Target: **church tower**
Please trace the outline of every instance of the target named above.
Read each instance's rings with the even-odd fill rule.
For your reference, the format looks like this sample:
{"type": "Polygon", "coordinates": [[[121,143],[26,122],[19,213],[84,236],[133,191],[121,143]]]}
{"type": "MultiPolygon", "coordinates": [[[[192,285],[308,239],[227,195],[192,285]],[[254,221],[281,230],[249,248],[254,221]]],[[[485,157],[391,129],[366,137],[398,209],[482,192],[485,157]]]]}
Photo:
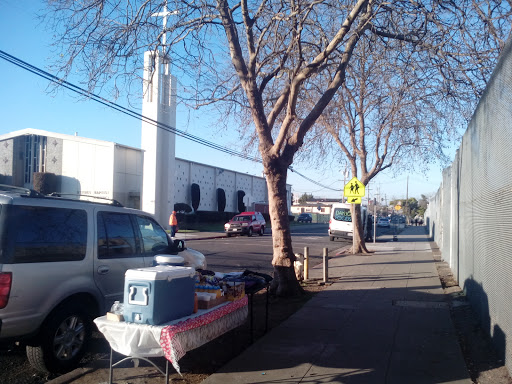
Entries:
{"type": "Polygon", "coordinates": [[[142,199],[142,210],[154,214],[159,223],[166,227],[168,226],[168,220],[174,206],[175,148],[175,134],[168,130],[176,128],[176,78],[170,74],[170,65],[167,59],[157,51],[147,51],[144,56],[144,68],[142,113],[144,117],[154,120],[150,122],[142,121],[141,146],[144,152],[142,199]],[[159,123],[157,127],[154,121],[159,123]]]}

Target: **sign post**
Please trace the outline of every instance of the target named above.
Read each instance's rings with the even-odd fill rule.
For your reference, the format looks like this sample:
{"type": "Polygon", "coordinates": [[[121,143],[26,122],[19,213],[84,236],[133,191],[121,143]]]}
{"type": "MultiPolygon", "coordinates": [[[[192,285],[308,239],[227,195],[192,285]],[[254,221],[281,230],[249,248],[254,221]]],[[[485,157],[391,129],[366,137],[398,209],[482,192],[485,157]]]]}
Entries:
{"type": "MultiPolygon", "coordinates": [[[[347,198],[347,202],[351,204],[362,204],[362,199],[365,195],[365,188],[364,184],[359,181],[357,177],[353,177],[344,187],[344,197],[347,198]]],[[[352,232],[353,242],[352,253],[355,254],[355,229],[357,224],[354,219],[355,215],[355,206],[351,206],[351,214],[353,230],[352,232]]],[[[366,223],[363,224],[366,225],[366,223]]],[[[363,231],[364,234],[364,228],[363,231]]]]}
{"type": "MultiPolygon", "coordinates": [[[[400,224],[396,223],[396,219],[394,225],[393,223],[394,228],[393,241],[397,241],[398,227],[398,225],[400,224]]],[[[401,202],[398,202],[395,206],[394,208],[396,212],[400,211],[401,207],[402,209],[401,202]]]]}

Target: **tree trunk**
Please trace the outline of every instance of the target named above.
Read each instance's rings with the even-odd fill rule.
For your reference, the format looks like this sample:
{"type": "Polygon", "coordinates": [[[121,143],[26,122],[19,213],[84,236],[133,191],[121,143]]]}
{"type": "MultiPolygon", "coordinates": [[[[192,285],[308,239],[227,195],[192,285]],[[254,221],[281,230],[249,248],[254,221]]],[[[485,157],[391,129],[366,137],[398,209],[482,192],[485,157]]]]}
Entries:
{"type": "Polygon", "coordinates": [[[354,223],[353,240],[353,254],[362,253],[366,254],[370,253],[366,247],[365,243],[364,228],[363,226],[367,223],[362,223],[361,205],[359,204],[353,204],[353,208],[352,221],[354,223]]]}
{"type": "Polygon", "coordinates": [[[288,206],[286,184],[287,168],[283,166],[279,173],[275,170],[269,171],[266,175],[269,201],[269,211],[272,228],[273,246],[273,258],[272,263],[274,270],[274,278],[270,288],[270,292],[278,296],[285,297],[297,296],[303,293],[303,290],[296,278],[294,267],[294,262],[296,258],[293,251],[291,237],[288,214],[288,206]]]}

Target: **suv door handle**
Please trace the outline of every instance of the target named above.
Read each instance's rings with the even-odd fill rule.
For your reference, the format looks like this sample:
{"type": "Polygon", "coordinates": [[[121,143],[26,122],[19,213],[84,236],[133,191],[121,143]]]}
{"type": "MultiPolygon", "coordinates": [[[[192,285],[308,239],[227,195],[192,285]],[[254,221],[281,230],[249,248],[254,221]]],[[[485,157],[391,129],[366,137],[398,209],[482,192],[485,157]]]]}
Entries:
{"type": "Polygon", "coordinates": [[[97,270],[98,274],[105,275],[103,274],[107,274],[110,270],[111,269],[107,266],[99,266],[97,270]]]}

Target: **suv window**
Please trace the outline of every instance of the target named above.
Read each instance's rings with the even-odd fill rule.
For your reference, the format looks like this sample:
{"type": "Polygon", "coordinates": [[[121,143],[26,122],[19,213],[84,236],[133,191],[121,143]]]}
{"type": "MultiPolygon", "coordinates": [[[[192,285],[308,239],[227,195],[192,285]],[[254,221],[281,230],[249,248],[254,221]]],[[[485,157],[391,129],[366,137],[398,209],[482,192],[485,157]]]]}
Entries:
{"type": "Polygon", "coordinates": [[[141,216],[137,216],[136,221],[142,237],[142,248],[144,253],[154,255],[160,252],[164,252],[168,247],[168,238],[166,233],[161,226],[157,224],[154,220],[148,217],[141,216]]]}
{"type": "Polygon", "coordinates": [[[136,256],[141,256],[137,250],[137,246],[134,228],[129,214],[116,213],[110,212],[98,212],[98,258],[124,258],[136,256]]]}
{"type": "Polygon", "coordinates": [[[87,233],[87,215],[84,210],[48,207],[20,206],[8,206],[4,210],[9,217],[10,226],[6,228],[9,253],[12,257],[12,263],[57,262],[64,261],[74,261],[84,259],[86,253],[87,233]]]}

